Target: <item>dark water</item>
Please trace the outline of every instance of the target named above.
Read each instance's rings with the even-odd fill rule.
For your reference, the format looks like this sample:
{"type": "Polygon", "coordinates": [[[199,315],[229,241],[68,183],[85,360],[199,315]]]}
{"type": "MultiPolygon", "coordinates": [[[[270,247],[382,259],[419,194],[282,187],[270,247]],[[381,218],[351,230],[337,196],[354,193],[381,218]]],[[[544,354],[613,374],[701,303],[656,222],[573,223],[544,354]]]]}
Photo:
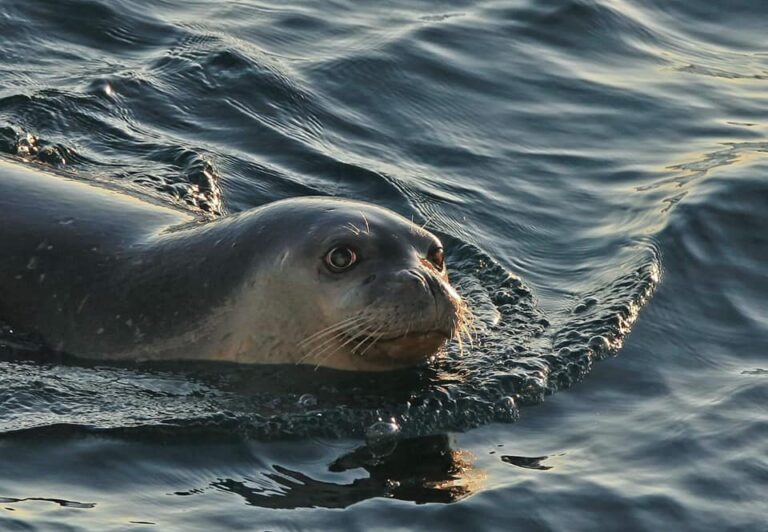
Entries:
{"type": "Polygon", "coordinates": [[[0,154],[116,182],[215,217],[293,195],[322,194],[369,200],[415,218],[447,240],[452,277],[479,318],[477,341],[462,354],[455,347],[433,367],[375,378],[281,368],[103,367],[46,358],[16,332],[3,334],[0,363],[0,530],[264,530],[269,529],[768,530],[768,59],[768,2],[663,0],[425,2],[334,2],[3,0],[0,4],[0,154]]]}

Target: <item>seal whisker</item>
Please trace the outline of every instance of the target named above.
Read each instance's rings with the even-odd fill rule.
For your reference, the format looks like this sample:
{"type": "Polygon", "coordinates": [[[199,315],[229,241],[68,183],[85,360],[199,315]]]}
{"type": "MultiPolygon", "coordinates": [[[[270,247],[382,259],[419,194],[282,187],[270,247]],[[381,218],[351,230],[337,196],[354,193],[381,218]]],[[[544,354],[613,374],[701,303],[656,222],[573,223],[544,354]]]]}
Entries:
{"type": "Polygon", "coordinates": [[[470,347],[474,349],[474,340],[472,335],[470,331],[466,325],[462,325],[460,330],[458,332],[458,336],[461,340],[461,338],[465,338],[470,347]]]}
{"type": "Polygon", "coordinates": [[[359,348],[367,341],[372,337],[372,335],[377,333],[383,326],[376,329],[372,331],[374,332],[369,332],[369,328],[361,332],[366,336],[354,347],[353,347],[351,351],[356,354],[356,350],[359,348]]]}
{"type": "Polygon", "coordinates": [[[316,345],[310,347],[306,353],[296,363],[300,363],[306,360],[314,358],[321,354],[331,347],[335,345],[338,340],[345,337],[347,331],[342,330],[331,336],[321,341],[316,345]]]}
{"type": "Polygon", "coordinates": [[[344,227],[348,229],[352,232],[357,236],[358,235],[362,232],[360,229],[351,222],[348,222],[344,227]]]}
{"type": "Polygon", "coordinates": [[[363,356],[370,348],[384,336],[384,333],[378,334],[386,326],[383,325],[377,329],[370,334],[366,340],[373,338],[373,341],[364,349],[359,353],[359,356],[363,356]],[[378,336],[377,339],[373,337],[378,336]]]}
{"type": "MultiPolygon", "coordinates": [[[[346,324],[331,336],[336,339],[339,335],[356,336],[360,336],[360,331],[364,331],[374,320],[371,318],[362,319],[346,324]]],[[[321,342],[320,345],[324,345],[330,338],[326,338],[322,340],[318,339],[321,342]]]]}
{"type": "MultiPolygon", "coordinates": [[[[336,341],[346,336],[352,338],[358,337],[353,330],[341,330],[331,337],[324,340],[318,345],[313,348],[311,352],[313,358],[320,355],[326,351],[329,347],[333,346],[336,341]]],[[[368,325],[367,322],[363,327],[368,325]]]]}
{"type": "Polygon", "coordinates": [[[470,346],[468,347],[474,347],[473,339],[471,335],[468,331],[465,325],[461,325],[457,331],[455,337],[459,344],[462,353],[463,355],[463,346],[465,342],[470,346]]]}
{"type": "Polygon", "coordinates": [[[330,331],[325,331],[324,334],[318,336],[309,340],[303,341],[296,345],[301,348],[309,348],[310,350],[318,347],[324,344],[340,334],[344,334],[349,330],[354,329],[359,323],[353,322],[335,328],[330,331]]]}
{"type": "Polygon", "coordinates": [[[323,353],[328,349],[335,345],[335,342],[339,339],[344,337],[345,331],[342,330],[337,332],[332,336],[321,341],[318,345],[314,346],[303,356],[295,364],[299,364],[307,360],[314,358],[323,353]]]}
{"type": "MultiPolygon", "coordinates": [[[[358,356],[363,357],[367,351],[371,349],[383,336],[383,333],[378,335],[378,337],[373,340],[358,356]]],[[[382,325],[376,332],[374,332],[372,336],[376,335],[383,327],[382,325]]]]}
{"type": "MultiPolygon", "coordinates": [[[[357,336],[354,333],[356,329],[358,330],[367,328],[373,322],[373,318],[363,319],[362,317],[363,323],[354,323],[347,329],[338,330],[330,337],[320,340],[318,345],[310,348],[307,354],[300,359],[297,363],[301,363],[305,360],[310,359],[317,358],[322,355],[330,348],[334,346],[338,340],[346,335],[353,341],[357,336]]],[[[349,343],[349,340],[340,345],[336,345],[336,349],[327,354],[330,356],[340,348],[349,343]]]]}
{"type": "Polygon", "coordinates": [[[466,303],[462,301],[456,310],[456,322],[453,327],[451,338],[456,340],[458,344],[460,353],[462,356],[464,353],[464,341],[465,337],[470,347],[474,347],[474,340],[472,330],[474,327],[474,316],[466,303]]]}
{"type": "MultiPolygon", "coordinates": [[[[325,355],[322,359],[318,359],[315,369],[319,368],[323,361],[327,360],[331,356],[347,345],[354,341],[358,337],[354,336],[350,336],[347,340],[325,355]]],[[[321,354],[323,351],[327,350],[327,346],[319,353],[314,357],[316,357],[321,354]]],[[[369,324],[373,322],[371,321],[369,324]]]]}
{"type": "Polygon", "coordinates": [[[330,337],[322,340],[316,345],[311,347],[307,353],[296,362],[300,363],[306,360],[314,358],[322,354],[330,348],[334,346],[338,340],[345,337],[349,332],[345,330],[340,330],[330,337]]]}
{"type": "Polygon", "coordinates": [[[320,330],[308,336],[300,341],[298,345],[303,345],[319,338],[335,332],[337,330],[346,326],[350,326],[355,322],[364,320],[365,318],[361,316],[355,316],[353,317],[341,320],[330,326],[320,330]]]}
{"type": "Polygon", "coordinates": [[[367,218],[363,212],[361,211],[359,211],[365,223],[366,230],[364,231],[366,235],[370,235],[370,227],[367,218]]]}

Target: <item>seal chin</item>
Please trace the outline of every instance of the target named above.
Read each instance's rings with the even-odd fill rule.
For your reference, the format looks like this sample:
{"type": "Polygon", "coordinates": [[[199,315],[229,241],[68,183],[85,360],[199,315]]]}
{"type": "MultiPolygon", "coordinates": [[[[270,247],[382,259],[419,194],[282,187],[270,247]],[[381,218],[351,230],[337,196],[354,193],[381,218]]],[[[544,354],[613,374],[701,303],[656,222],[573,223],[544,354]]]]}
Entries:
{"type": "Polygon", "coordinates": [[[437,353],[440,349],[451,337],[450,333],[439,331],[430,331],[426,332],[412,332],[400,336],[377,341],[363,356],[371,362],[390,367],[403,367],[417,365],[437,353]]]}

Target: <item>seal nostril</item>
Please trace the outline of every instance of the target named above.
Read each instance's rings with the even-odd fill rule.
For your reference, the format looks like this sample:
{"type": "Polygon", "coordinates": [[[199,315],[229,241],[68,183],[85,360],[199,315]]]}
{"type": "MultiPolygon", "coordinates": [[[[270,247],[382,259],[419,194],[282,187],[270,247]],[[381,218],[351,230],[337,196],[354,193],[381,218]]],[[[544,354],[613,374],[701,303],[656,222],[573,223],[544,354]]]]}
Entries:
{"type": "Polygon", "coordinates": [[[365,279],[362,284],[365,285],[366,285],[372,282],[376,279],[376,274],[372,274],[365,279]]]}

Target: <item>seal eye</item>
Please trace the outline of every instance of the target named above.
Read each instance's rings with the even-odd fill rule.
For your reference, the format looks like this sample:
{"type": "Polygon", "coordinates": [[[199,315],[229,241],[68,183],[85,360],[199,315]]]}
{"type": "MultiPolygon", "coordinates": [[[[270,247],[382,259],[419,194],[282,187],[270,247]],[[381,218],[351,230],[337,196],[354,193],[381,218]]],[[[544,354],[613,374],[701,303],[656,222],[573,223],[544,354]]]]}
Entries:
{"type": "Polygon", "coordinates": [[[325,262],[330,271],[335,272],[341,272],[353,266],[357,261],[357,256],[354,250],[345,246],[340,246],[332,249],[325,255],[325,262]]]}
{"type": "Polygon", "coordinates": [[[437,247],[437,246],[430,249],[427,258],[438,270],[442,271],[445,265],[444,251],[442,247],[437,247]]]}

